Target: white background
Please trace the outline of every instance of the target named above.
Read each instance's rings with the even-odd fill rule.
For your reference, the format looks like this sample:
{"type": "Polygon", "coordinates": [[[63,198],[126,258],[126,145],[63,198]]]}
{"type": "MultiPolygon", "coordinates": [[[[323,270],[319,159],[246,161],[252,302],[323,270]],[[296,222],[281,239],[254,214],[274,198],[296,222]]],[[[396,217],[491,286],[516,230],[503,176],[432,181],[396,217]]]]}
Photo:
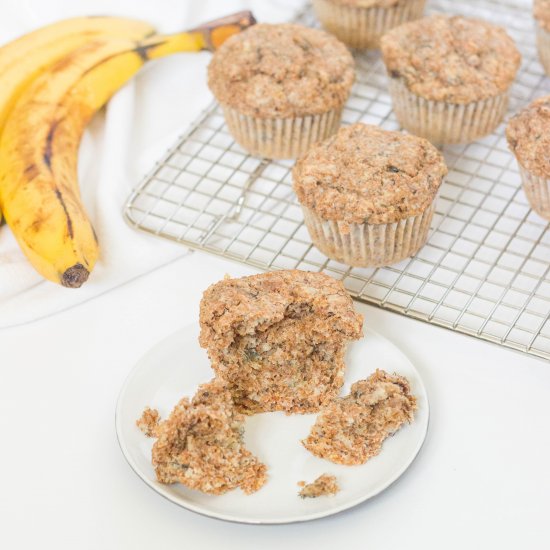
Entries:
{"type": "MultiPolygon", "coordinates": [[[[431,422],[426,444],[412,467],[395,485],[374,500],[341,515],[307,524],[267,527],[228,524],[199,516],[172,505],[146,487],[129,468],[118,448],[114,426],[114,412],[118,391],[135,362],[155,343],[187,324],[196,322],[201,291],[227,273],[237,277],[253,270],[199,253],[185,255],[185,249],[174,245],[162,263],[134,279],[57,314],[0,331],[0,549],[146,549],[206,548],[249,549],[368,548],[382,549],[457,548],[548,549],[548,519],[550,515],[550,367],[549,363],[359,304],[371,327],[398,345],[411,358],[425,380],[431,404],[431,422]]],[[[78,13],[109,13],[116,9],[107,0],[79,2],[2,2],[4,41],[43,22],[78,13]]],[[[134,150],[145,154],[165,145],[164,141],[196,115],[196,106],[188,111],[173,92],[158,105],[151,104],[145,125],[138,116],[133,120],[134,150]]],[[[174,14],[192,2],[162,0],[118,6],[116,12],[138,15],[172,31],[181,23],[174,14]]],[[[230,11],[243,2],[201,2],[189,12],[193,22],[230,11]]],[[[48,309],[23,298],[10,304],[11,310],[24,308],[31,319],[34,305],[42,312],[48,309]]],[[[155,239],[135,233],[143,247],[155,247],[155,239]]],[[[174,91],[173,73],[163,73],[174,91]]],[[[36,300],[47,300],[48,288],[36,300]]],[[[255,2],[260,11],[267,2],[255,2]]]]}

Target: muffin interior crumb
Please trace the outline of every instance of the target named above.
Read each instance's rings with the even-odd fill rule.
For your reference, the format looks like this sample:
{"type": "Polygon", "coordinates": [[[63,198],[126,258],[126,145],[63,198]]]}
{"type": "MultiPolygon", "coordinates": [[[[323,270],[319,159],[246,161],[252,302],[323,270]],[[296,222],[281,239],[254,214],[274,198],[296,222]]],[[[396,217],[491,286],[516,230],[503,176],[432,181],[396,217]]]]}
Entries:
{"type": "Polygon", "coordinates": [[[221,382],[215,380],[200,386],[192,401],[185,397],[178,403],[165,421],[159,422],[158,412],[147,408],[137,423],[144,433],[156,438],[152,452],[152,461],[158,481],[165,484],[180,483],[190,488],[211,494],[218,495],[239,487],[247,494],[253,493],[262,487],[267,480],[267,467],[245,448],[243,438],[245,417],[236,411],[230,393],[221,382]]]}
{"type": "Polygon", "coordinates": [[[302,488],[298,494],[301,498],[316,498],[322,496],[333,495],[337,494],[340,490],[337,479],[334,475],[323,474],[314,481],[308,484],[304,481],[299,482],[299,484],[302,488]]]}
{"type": "Polygon", "coordinates": [[[352,385],[350,394],[344,397],[335,399],[322,409],[307,438],[302,441],[304,447],[316,456],[338,464],[353,465],[363,464],[380,452],[384,440],[396,432],[405,422],[412,422],[417,405],[416,398],[411,394],[409,382],[403,377],[395,374],[391,375],[382,370],[378,370],[367,379],[356,382],[352,385]]]}

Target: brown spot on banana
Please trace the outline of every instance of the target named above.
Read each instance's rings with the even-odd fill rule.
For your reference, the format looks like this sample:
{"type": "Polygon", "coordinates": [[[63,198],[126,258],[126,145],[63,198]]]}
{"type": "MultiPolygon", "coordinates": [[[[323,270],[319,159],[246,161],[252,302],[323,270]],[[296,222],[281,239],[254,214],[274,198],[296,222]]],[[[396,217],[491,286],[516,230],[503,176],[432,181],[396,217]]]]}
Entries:
{"type": "Polygon", "coordinates": [[[52,146],[53,142],[54,135],[57,128],[62,119],[52,122],[47,135],[43,153],[42,157],[44,162],[49,169],[51,169],[52,146]]]}
{"type": "Polygon", "coordinates": [[[39,172],[37,166],[33,163],[32,163],[25,168],[24,173],[28,182],[32,180],[37,176],[39,172]]]}
{"type": "MultiPolygon", "coordinates": [[[[62,207],[63,208],[67,223],[67,230],[69,238],[73,240],[74,234],[72,220],[69,213],[65,202],[62,194],[60,190],[56,188],[55,190],[55,194],[62,207]]],[[[79,265],[81,264],[76,264],[79,265]]]]}

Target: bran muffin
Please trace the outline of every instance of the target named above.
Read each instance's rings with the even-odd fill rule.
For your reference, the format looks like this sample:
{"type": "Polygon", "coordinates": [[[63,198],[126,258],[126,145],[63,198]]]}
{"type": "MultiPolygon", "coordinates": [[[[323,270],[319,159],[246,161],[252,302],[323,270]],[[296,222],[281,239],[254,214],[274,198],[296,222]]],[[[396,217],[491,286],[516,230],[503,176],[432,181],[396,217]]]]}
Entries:
{"type": "Polygon", "coordinates": [[[544,68],[546,74],[550,75],[550,0],[534,0],[534,7],[533,11],[536,23],[536,27],[537,47],[540,61],[544,68]]]}
{"type": "Polygon", "coordinates": [[[510,149],[514,154],[517,160],[523,184],[523,188],[533,210],[546,220],[550,220],[550,96],[546,96],[536,100],[510,119],[506,131],[506,135],[510,149]]]}
{"type": "Polygon", "coordinates": [[[339,127],[343,107],[349,95],[355,77],[354,60],[344,44],[328,33],[294,24],[258,24],[228,39],[214,54],[208,68],[208,85],[223,109],[229,130],[237,142],[251,154],[268,158],[295,158],[312,144],[333,134],[339,127]]]}
{"type": "Polygon", "coordinates": [[[379,127],[359,123],[340,129],[336,135],[313,147],[298,160],[293,170],[293,186],[303,211],[305,222],[314,245],[328,257],[348,265],[367,267],[389,265],[415,254],[427,239],[437,193],[447,169],[442,156],[432,144],[423,138],[384,130],[379,127]]]}
{"type": "Polygon", "coordinates": [[[313,0],[313,6],[316,14],[325,29],[336,36],[350,47],[374,49],[379,47],[381,36],[387,31],[403,23],[422,17],[426,0],[313,0]]]}
{"type": "Polygon", "coordinates": [[[218,495],[239,487],[247,494],[253,493],[262,487],[267,480],[266,467],[246,449],[243,442],[244,426],[244,416],[236,411],[230,393],[221,382],[214,380],[206,384],[201,385],[192,400],[184,398],[174,408],[167,420],[161,422],[157,411],[146,408],[137,425],[147,436],[156,438],[152,452],[152,460],[158,481],[167,484],[179,482],[188,487],[210,494],[218,495]]]}
{"type": "Polygon", "coordinates": [[[519,68],[521,57],[513,41],[503,29],[483,21],[457,16],[435,15],[402,25],[386,33],[381,40],[382,54],[389,78],[389,87],[396,116],[403,129],[439,144],[469,142],[491,133],[502,121],[508,107],[508,91],[519,68]]]}
{"type": "Polygon", "coordinates": [[[217,377],[226,383],[239,410],[248,414],[271,411],[284,411],[288,413],[308,413],[318,411],[322,404],[337,395],[343,383],[345,350],[348,342],[362,336],[362,316],[355,312],[351,298],[345,290],[342,283],[324,274],[296,270],[267,273],[235,279],[225,279],[209,287],[204,293],[200,307],[200,343],[207,351],[217,377]]]}
{"type": "Polygon", "coordinates": [[[302,488],[298,494],[301,498],[317,498],[321,496],[333,495],[337,494],[340,490],[336,477],[329,474],[323,474],[312,482],[308,484],[304,482],[300,482],[299,484],[302,488]]]}
{"type": "Polygon", "coordinates": [[[417,405],[416,398],[412,395],[408,381],[403,377],[395,374],[391,375],[378,369],[373,375],[352,385],[350,394],[342,398],[337,398],[322,409],[308,437],[301,443],[314,455],[338,464],[353,465],[363,464],[379,453],[385,439],[396,432],[403,424],[412,422],[417,405]]]}

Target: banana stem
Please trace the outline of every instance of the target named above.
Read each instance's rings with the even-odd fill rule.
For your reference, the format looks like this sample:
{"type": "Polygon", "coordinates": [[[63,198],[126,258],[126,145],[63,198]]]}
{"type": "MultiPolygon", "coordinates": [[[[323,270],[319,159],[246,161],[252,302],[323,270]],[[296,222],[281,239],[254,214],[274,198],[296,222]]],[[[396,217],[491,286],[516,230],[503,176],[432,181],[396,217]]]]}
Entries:
{"type": "Polygon", "coordinates": [[[218,48],[226,39],[256,23],[255,19],[250,11],[244,11],[206,23],[190,31],[167,35],[155,35],[139,42],[136,51],[146,60],[154,59],[174,53],[181,52],[199,51],[204,49],[212,51],[218,48]]]}

